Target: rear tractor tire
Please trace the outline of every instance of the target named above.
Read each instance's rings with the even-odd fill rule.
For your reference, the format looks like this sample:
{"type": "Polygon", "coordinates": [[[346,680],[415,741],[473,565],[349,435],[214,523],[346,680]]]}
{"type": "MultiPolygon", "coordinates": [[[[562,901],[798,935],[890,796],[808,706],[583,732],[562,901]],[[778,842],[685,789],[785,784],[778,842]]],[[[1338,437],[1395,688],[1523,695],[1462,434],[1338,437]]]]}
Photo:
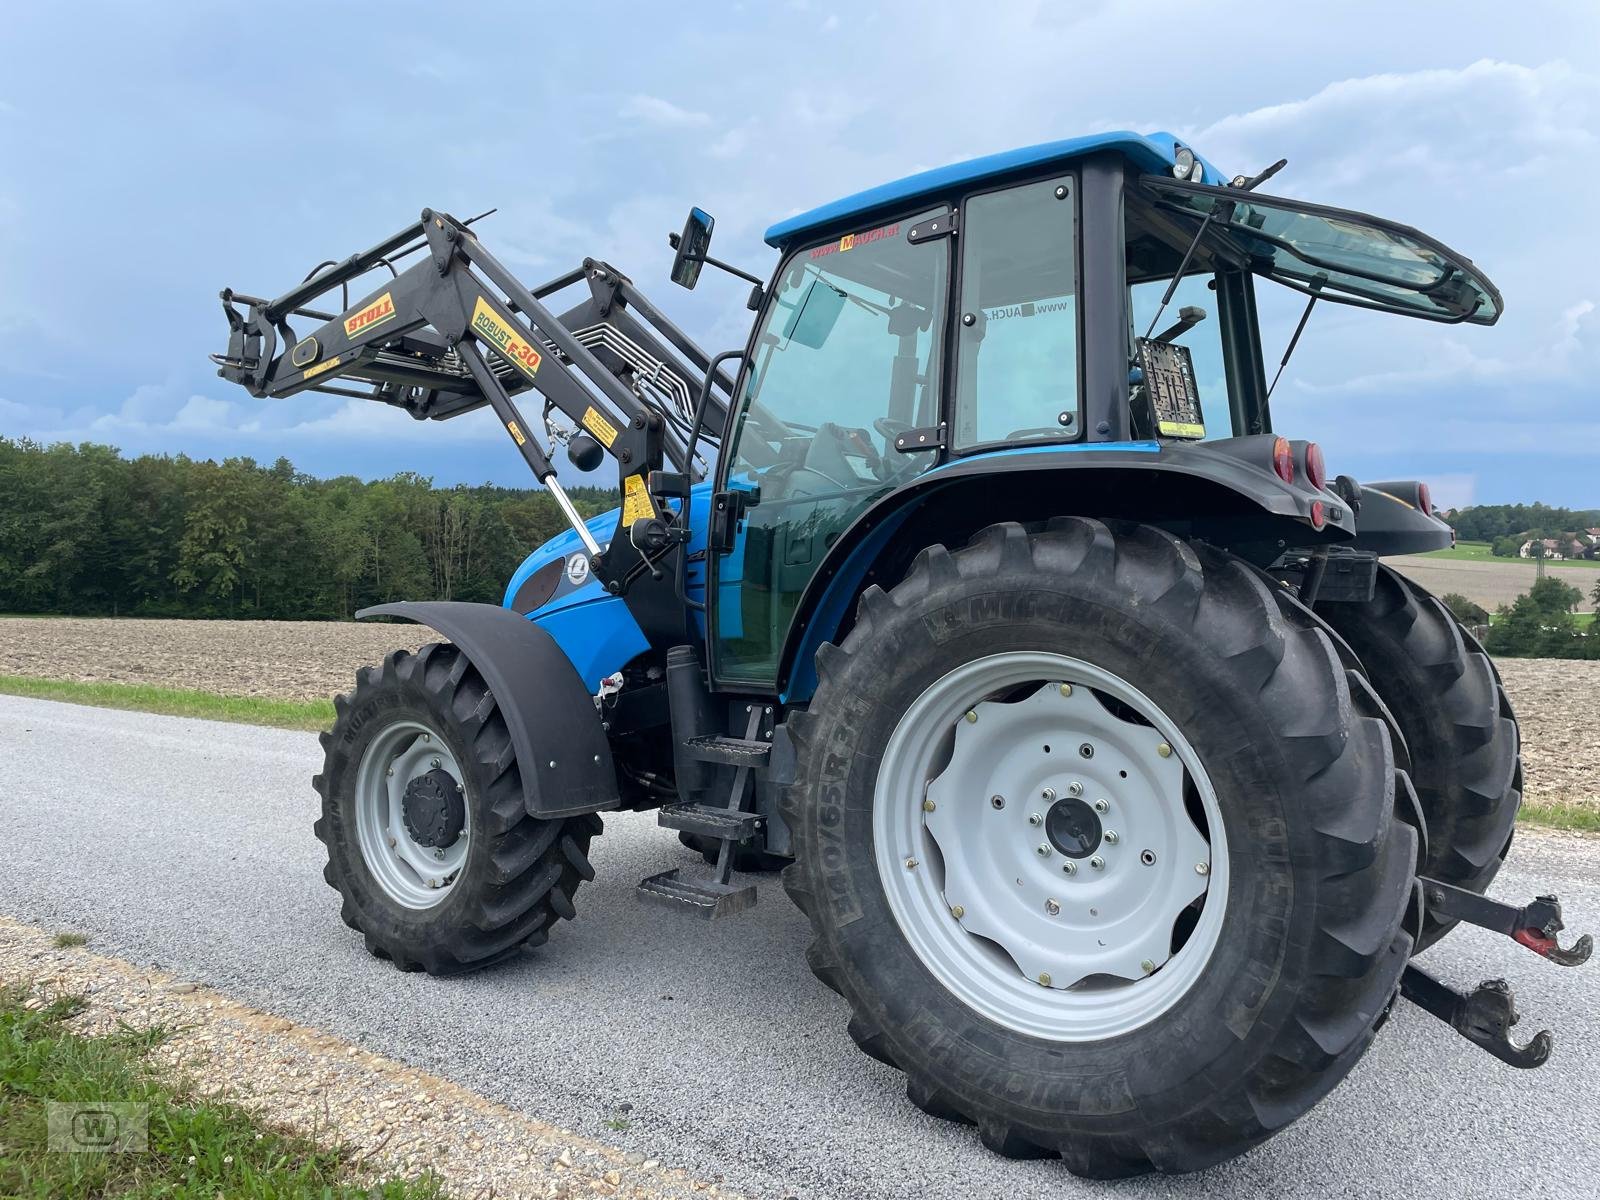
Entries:
{"type": "MultiPolygon", "coordinates": [[[[1427,828],[1427,852],[1419,873],[1481,894],[1488,888],[1509,852],[1522,793],[1519,726],[1497,672],[1483,648],[1438,599],[1391,568],[1380,564],[1373,601],[1365,603],[1323,603],[1315,610],[1349,645],[1404,735],[1410,751],[1411,773],[1427,828]]],[[[1427,917],[1417,944],[1419,952],[1443,937],[1456,923],[1427,917]]]]}
{"type": "Polygon", "coordinates": [[[1239,561],[1150,528],[1060,518],[1037,532],[995,525],[958,553],[929,547],[891,593],[869,588],[844,643],[818,654],[819,684],[808,713],[794,716],[799,775],[783,800],[797,855],[783,882],[813,926],[810,966],[853,1010],[848,1032],[865,1052],[905,1072],[909,1099],[931,1114],[976,1125],[983,1144],[1007,1157],[1061,1156],[1074,1173],[1100,1178],[1201,1169],[1248,1150],[1308,1110],[1350,1072],[1392,1003],[1413,942],[1406,929],[1417,834],[1395,817],[1400,774],[1380,706],[1351,679],[1324,631],[1289,619],[1260,574],[1239,561]]]}
{"type": "Polygon", "coordinates": [[[314,830],[329,852],[323,877],[341,896],[344,923],[362,933],[369,951],[405,970],[448,976],[486,966],[544,942],[556,921],[575,916],[573,896],[580,883],[595,877],[587,856],[591,839],[603,829],[598,815],[544,821],[529,816],[506,722],[484,680],[457,646],[436,643],[390,654],[379,668],[362,668],[353,694],[336,698],[336,723],[322,736],[325,769],[312,780],[323,806],[314,830]]]}

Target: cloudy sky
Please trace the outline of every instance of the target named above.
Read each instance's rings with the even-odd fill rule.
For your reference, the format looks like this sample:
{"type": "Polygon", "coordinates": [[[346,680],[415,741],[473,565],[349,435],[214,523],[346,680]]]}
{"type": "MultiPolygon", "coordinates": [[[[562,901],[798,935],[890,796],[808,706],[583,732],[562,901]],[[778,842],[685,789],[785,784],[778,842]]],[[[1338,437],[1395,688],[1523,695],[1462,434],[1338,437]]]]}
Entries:
{"type": "MultiPolygon", "coordinates": [[[[1527,500],[1600,505],[1600,255],[1593,230],[1600,182],[1600,7],[1593,0],[1322,5],[1168,2],[796,3],[420,4],[51,4],[13,0],[0,48],[0,434],[210,456],[288,457],[316,474],[420,471],[442,481],[524,483],[525,468],[485,413],[425,428],[380,405],[308,395],[264,403],[217,379],[204,355],[225,345],[218,289],[278,293],[321,259],[347,255],[404,225],[426,204],[464,215],[498,205],[483,240],[532,281],[596,255],[625,269],[713,351],[743,343],[743,287],[709,271],[692,296],[668,284],[665,235],[695,202],[717,216],[717,253],[764,275],[774,263],[759,234],[773,220],[880,181],[977,154],[1104,129],[1174,130],[1229,172],[1290,160],[1269,190],[1379,213],[1422,228],[1475,259],[1502,288],[1508,312],[1494,329],[1448,327],[1322,306],[1273,401],[1279,431],[1320,438],[1335,469],[1371,479],[1410,472],[1432,480],[1443,503],[1527,500]]],[[[1289,294],[1262,296],[1268,357],[1274,362],[1300,307],[1289,294]]]]}

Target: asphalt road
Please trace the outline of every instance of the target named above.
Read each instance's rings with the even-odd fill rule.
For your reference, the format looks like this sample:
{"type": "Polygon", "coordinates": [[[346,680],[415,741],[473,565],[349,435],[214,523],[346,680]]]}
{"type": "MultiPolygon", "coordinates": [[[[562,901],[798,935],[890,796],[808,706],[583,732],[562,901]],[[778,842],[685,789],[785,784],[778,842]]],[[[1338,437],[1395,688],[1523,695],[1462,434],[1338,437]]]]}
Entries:
{"type": "MultiPolygon", "coordinates": [[[[649,816],[610,817],[593,856],[600,876],[578,894],[579,916],[527,959],[482,975],[446,981],[399,973],[370,957],[337,917],[334,893],[322,884],[310,778],[320,755],[313,735],[0,697],[0,812],[7,834],[0,860],[0,912],[46,928],[83,930],[97,950],[160,967],[441,1074],[536,1117],[764,1195],[859,1200],[863,1197],[1282,1196],[1592,1196],[1600,1167],[1600,964],[1564,972],[1479,931],[1459,932],[1429,954],[1430,966],[1456,984],[1504,974],[1518,989],[1526,1030],[1553,1025],[1557,1052],[1542,1071],[1516,1072],[1470,1046],[1436,1020],[1404,1004],[1349,1079],[1307,1117],[1247,1157],[1200,1175],[1100,1185],[1072,1178],[1059,1163],[1012,1163],[985,1152],[971,1131],[926,1117],[903,1100],[901,1076],[858,1053],[845,1035],[845,1007],[805,970],[803,922],[772,879],[763,880],[760,904],[737,918],[711,926],[636,902],[631,889],[640,878],[690,858],[649,816]]],[[[1520,899],[1558,889],[1573,927],[1600,927],[1600,841],[1526,835],[1496,891],[1520,899]]]]}

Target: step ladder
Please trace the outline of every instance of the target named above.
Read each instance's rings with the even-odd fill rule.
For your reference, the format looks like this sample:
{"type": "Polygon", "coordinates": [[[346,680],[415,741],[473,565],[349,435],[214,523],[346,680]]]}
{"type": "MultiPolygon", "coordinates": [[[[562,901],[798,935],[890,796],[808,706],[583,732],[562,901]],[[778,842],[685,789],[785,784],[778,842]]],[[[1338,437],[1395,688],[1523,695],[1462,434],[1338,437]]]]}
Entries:
{"type": "Polygon", "coordinates": [[[694,759],[735,768],[726,804],[678,803],[660,809],[657,820],[661,826],[719,840],[720,846],[716,864],[708,877],[685,875],[679,867],[650,877],[637,886],[640,900],[714,921],[752,906],[758,897],[756,885],[734,886],[731,881],[736,846],[752,841],[760,832],[765,818],[745,808],[752,770],[765,765],[771,754],[771,744],[758,738],[763,715],[761,706],[751,706],[745,737],[715,735],[690,738],[685,747],[694,759]]]}

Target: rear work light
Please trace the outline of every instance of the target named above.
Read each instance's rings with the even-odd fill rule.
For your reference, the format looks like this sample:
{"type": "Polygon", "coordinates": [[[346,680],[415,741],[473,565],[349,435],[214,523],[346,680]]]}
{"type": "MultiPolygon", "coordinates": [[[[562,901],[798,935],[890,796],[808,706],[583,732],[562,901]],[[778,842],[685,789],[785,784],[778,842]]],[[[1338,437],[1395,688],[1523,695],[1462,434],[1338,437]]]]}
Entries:
{"type": "Polygon", "coordinates": [[[1417,499],[1418,507],[1425,516],[1432,516],[1433,510],[1429,486],[1424,482],[1419,482],[1417,489],[1417,499]]]}
{"type": "Polygon", "coordinates": [[[1295,477],[1294,455],[1289,441],[1281,436],[1274,440],[1272,455],[1272,463],[1275,473],[1287,484],[1293,485],[1295,477]]]}
{"type": "Polygon", "coordinates": [[[1311,486],[1318,490],[1324,489],[1326,482],[1326,474],[1324,457],[1319,445],[1314,442],[1308,442],[1306,446],[1304,464],[1306,477],[1311,486]]]}

